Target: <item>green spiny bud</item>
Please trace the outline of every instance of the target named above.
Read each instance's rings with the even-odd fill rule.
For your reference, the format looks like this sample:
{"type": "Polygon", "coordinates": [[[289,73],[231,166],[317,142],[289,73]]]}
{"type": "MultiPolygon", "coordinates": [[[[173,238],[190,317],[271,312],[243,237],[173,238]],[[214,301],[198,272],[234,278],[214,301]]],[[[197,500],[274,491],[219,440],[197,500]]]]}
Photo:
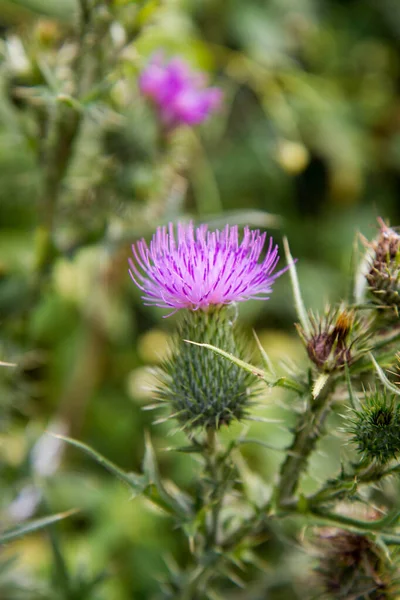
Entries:
{"type": "Polygon", "coordinates": [[[217,429],[233,420],[239,420],[245,417],[249,402],[249,392],[248,387],[251,382],[248,374],[236,365],[221,356],[216,355],[208,349],[191,344],[184,340],[211,344],[234,355],[240,354],[235,336],[234,325],[229,315],[231,308],[216,306],[207,310],[183,311],[178,329],[178,334],[171,355],[162,367],[161,380],[158,390],[158,397],[171,405],[174,415],[185,429],[206,428],[217,429]]]}
{"type": "Polygon", "coordinates": [[[351,428],[352,434],[352,440],[358,447],[359,452],[363,454],[369,460],[384,464],[396,457],[400,452],[400,407],[396,405],[393,397],[388,398],[385,392],[377,392],[367,397],[363,408],[355,412],[355,418],[353,419],[351,428]]]}
{"type": "Polygon", "coordinates": [[[366,277],[373,300],[381,307],[386,307],[393,308],[398,315],[400,304],[400,235],[381,221],[381,228],[380,233],[376,240],[369,244],[373,251],[371,264],[366,277]]]}

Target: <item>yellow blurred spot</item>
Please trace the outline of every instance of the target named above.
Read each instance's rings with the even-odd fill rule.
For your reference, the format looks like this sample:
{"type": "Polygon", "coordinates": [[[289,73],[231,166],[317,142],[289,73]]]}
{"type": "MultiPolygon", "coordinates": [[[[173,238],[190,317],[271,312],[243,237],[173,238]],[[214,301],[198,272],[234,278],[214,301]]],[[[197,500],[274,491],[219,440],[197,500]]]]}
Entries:
{"type": "Polygon", "coordinates": [[[44,46],[51,46],[56,43],[61,39],[62,33],[58,24],[56,21],[49,19],[40,19],[37,24],[35,28],[35,35],[40,43],[44,46]]]}
{"type": "Polygon", "coordinates": [[[20,563],[26,567],[42,567],[48,560],[48,541],[43,533],[35,534],[36,535],[31,534],[4,546],[2,549],[5,557],[18,555],[20,563]]]}
{"type": "Polygon", "coordinates": [[[331,196],[334,203],[346,205],[356,203],[359,199],[363,190],[363,179],[361,170],[356,165],[342,164],[335,164],[332,169],[330,181],[331,187],[331,196]]]}
{"type": "Polygon", "coordinates": [[[0,435],[0,454],[1,462],[14,466],[19,466],[26,456],[27,446],[26,436],[22,433],[16,432],[15,431],[11,434],[0,435]]]}
{"type": "Polygon", "coordinates": [[[147,367],[139,367],[129,373],[127,380],[127,391],[131,398],[136,401],[142,402],[151,400],[154,396],[154,392],[158,382],[155,374],[147,367]]]}
{"type": "Polygon", "coordinates": [[[167,334],[160,330],[156,329],[152,329],[140,338],[138,344],[138,350],[141,360],[146,363],[158,364],[164,360],[168,352],[168,338],[167,334]]]}
{"type": "Polygon", "coordinates": [[[288,140],[281,140],[277,147],[276,158],[281,167],[290,174],[294,175],[302,172],[308,164],[310,159],[308,150],[302,143],[288,140]]]}

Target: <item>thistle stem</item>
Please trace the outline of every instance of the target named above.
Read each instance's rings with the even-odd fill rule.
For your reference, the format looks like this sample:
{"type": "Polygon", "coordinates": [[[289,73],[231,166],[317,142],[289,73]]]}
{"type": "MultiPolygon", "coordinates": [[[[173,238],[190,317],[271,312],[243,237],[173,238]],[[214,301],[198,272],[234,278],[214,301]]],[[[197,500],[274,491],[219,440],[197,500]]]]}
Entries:
{"type": "Polygon", "coordinates": [[[332,522],[340,526],[341,525],[360,531],[379,532],[386,527],[388,527],[398,520],[400,514],[398,510],[393,513],[390,513],[381,519],[373,521],[363,521],[343,515],[317,509],[313,509],[310,513],[326,521],[332,522]]]}
{"type": "Polygon", "coordinates": [[[280,478],[276,493],[277,503],[279,507],[284,508],[286,503],[290,503],[296,491],[299,484],[300,478],[307,465],[309,457],[313,450],[321,434],[321,430],[329,413],[335,383],[333,378],[327,381],[317,398],[313,399],[311,395],[308,409],[300,416],[296,425],[294,438],[292,443],[288,450],[287,456],[281,467],[280,478]]]}
{"type": "Polygon", "coordinates": [[[218,538],[219,515],[220,511],[222,498],[219,498],[220,476],[218,465],[217,446],[217,439],[215,430],[211,428],[207,429],[206,452],[206,471],[209,478],[210,484],[209,499],[211,503],[211,516],[210,523],[207,534],[206,545],[207,548],[211,548],[217,544],[218,538]]]}
{"type": "Polygon", "coordinates": [[[207,519],[203,536],[198,539],[197,547],[194,553],[196,562],[187,572],[182,580],[182,585],[179,596],[179,600],[196,600],[202,596],[201,591],[206,584],[209,576],[221,558],[215,552],[218,542],[219,517],[222,504],[224,490],[223,485],[223,465],[218,454],[217,435],[215,429],[208,427],[203,444],[204,470],[205,484],[202,499],[203,509],[210,507],[209,519],[207,519]]]}

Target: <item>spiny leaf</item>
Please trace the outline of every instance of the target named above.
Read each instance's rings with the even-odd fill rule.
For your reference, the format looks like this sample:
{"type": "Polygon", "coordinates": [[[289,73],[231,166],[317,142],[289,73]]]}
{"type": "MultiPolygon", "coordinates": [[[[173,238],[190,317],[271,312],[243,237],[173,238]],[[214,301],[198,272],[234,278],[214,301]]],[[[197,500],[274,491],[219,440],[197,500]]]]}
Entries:
{"type": "Polygon", "coordinates": [[[189,340],[184,340],[185,342],[206,348],[234,363],[241,368],[265,381],[269,387],[281,387],[295,391],[301,394],[305,391],[302,386],[296,381],[287,377],[280,377],[275,380],[268,379],[264,371],[250,364],[217,347],[210,344],[194,342],[189,340]]]}
{"type": "Polygon", "coordinates": [[[137,474],[125,472],[89,446],[72,438],[49,432],[49,434],[64,441],[81,450],[91,457],[99,464],[122,481],[127,484],[130,488],[134,490],[135,494],[139,494],[143,492],[145,488],[145,484],[143,476],[137,474]]]}
{"type": "Polygon", "coordinates": [[[285,253],[290,275],[295,303],[297,314],[302,327],[307,338],[309,338],[311,334],[311,325],[304,304],[302,297],[296,269],[295,262],[291,254],[288,241],[284,236],[283,241],[285,253]]]}
{"type": "Polygon", "coordinates": [[[390,381],[386,376],[384,372],[371,353],[370,352],[370,357],[379,377],[386,388],[394,394],[400,396],[400,389],[390,382],[390,381]]]}
{"type": "Polygon", "coordinates": [[[348,391],[351,407],[356,410],[360,408],[360,404],[357,397],[355,395],[352,387],[350,373],[349,368],[347,362],[345,364],[345,374],[348,391]]]}
{"type": "Polygon", "coordinates": [[[189,508],[182,494],[172,496],[167,490],[162,482],[158,467],[157,460],[151,440],[150,436],[146,431],[145,438],[145,453],[143,463],[143,470],[147,486],[150,486],[146,493],[147,497],[165,510],[181,516],[187,516],[189,508]],[[155,487],[155,490],[150,487],[155,487]]]}
{"type": "Polygon", "coordinates": [[[224,357],[241,368],[254,375],[265,380],[266,380],[266,376],[264,371],[252,365],[217,347],[210,344],[204,343],[200,343],[189,340],[184,340],[185,342],[202,347],[212,350],[215,353],[220,355],[224,357]]]}
{"type": "Polygon", "coordinates": [[[256,342],[262,358],[265,369],[269,371],[270,372],[272,376],[276,377],[276,373],[275,371],[271,360],[267,353],[261,344],[261,343],[255,331],[253,329],[253,334],[255,338],[256,342]]]}
{"type": "Polygon", "coordinates": [[[37,519],[24,523],[6,531],[0,535],[0,545],[12,541],[28,534],[45,528],[78,512],[79,512],[76,508],[68,511],[37,519]]]}

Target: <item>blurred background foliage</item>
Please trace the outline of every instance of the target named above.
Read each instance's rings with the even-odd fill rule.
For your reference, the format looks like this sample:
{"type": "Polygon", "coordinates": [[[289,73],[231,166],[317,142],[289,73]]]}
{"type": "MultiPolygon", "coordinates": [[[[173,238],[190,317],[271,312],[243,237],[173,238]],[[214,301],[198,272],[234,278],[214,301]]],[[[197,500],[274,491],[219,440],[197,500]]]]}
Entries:
{"type": "MultiPolygon", "coordinates": [[[[96,3],[90,38],[77,35],[78,0],[0,0],[0,360],[17,362],[17,368],[0,370],[0,512],[2,529],[32,517],[79,507],[81,511],[49,534],[33,534],[5,547],[0,555],[0,598],[50,598],[145,599],[155,596],[170,561],[184,562],[186,550],[182,535],[141,499],[130,500],[126,489],[88,459],[44,433],[49,429],[77,437],[126,469],[139,470],[143,452],[143,432],[150,429],[164,476],[189,489],[198,467],[191,457],[161,450],[180,443],[180,435],[169,437],[173,424],[152,425],[153,414],[141,409],[151,401],[152,376],[147,367],[158,363],[165,354],[175,318],[164,320],[162,310],[144,307],[126,271],[131,242],[151,234],[157,224],[189,218],[219,226],[227,222],[267,229],[279,243],[286,234],[296,257],[306,305],[321,309],[327,300],[339,301],[347,292],[355,231],[374,237],[377,216],[400,222],[400,4],[395,0],[224,0],[111,0],[96,3]],[[169,55],[181,55],[224,90],[224,109],[199,129],[176,131],[169,139],[161,139],[155,116],[138,93],[137,74],[159,47],[169,55]],[[68,595],[59,583],[64,576],[70,579],[68,595]],[[58,116],[64,129],[57,145],[58,116]]],[[[248,302],[240,311],[244,330],[254,327],[274,359],[305,360],[293,327],[294,315],[288,277],[281,278],[269,302],[248,302]]],[[[319,476],[338,468],[340,440],[327,437],[323,455],[312,462],[311,476],[302,483],[310,490],[319,476]]],[[[245,452],[255,473],[271,478],[282,455],[277,452],[254,448],[245,452]]],[[[283,448],[290,436],[281,426],[254,424],[252,434],[283,448]]],[[[277,395],[262,398],[261,414],[291,420],[277,395]]],[[[288,557],[285,569],[299,576],[305,558],[297,555],[295,570],[288,557]]],[[[276,565],[271,585],[277,586],[283,574],[276,565]]],[[[243,428],[234,425],[225,435],[236,436],[243,428]]],[[[272,560],[266,543],[265,561],[272,560]]]]}

